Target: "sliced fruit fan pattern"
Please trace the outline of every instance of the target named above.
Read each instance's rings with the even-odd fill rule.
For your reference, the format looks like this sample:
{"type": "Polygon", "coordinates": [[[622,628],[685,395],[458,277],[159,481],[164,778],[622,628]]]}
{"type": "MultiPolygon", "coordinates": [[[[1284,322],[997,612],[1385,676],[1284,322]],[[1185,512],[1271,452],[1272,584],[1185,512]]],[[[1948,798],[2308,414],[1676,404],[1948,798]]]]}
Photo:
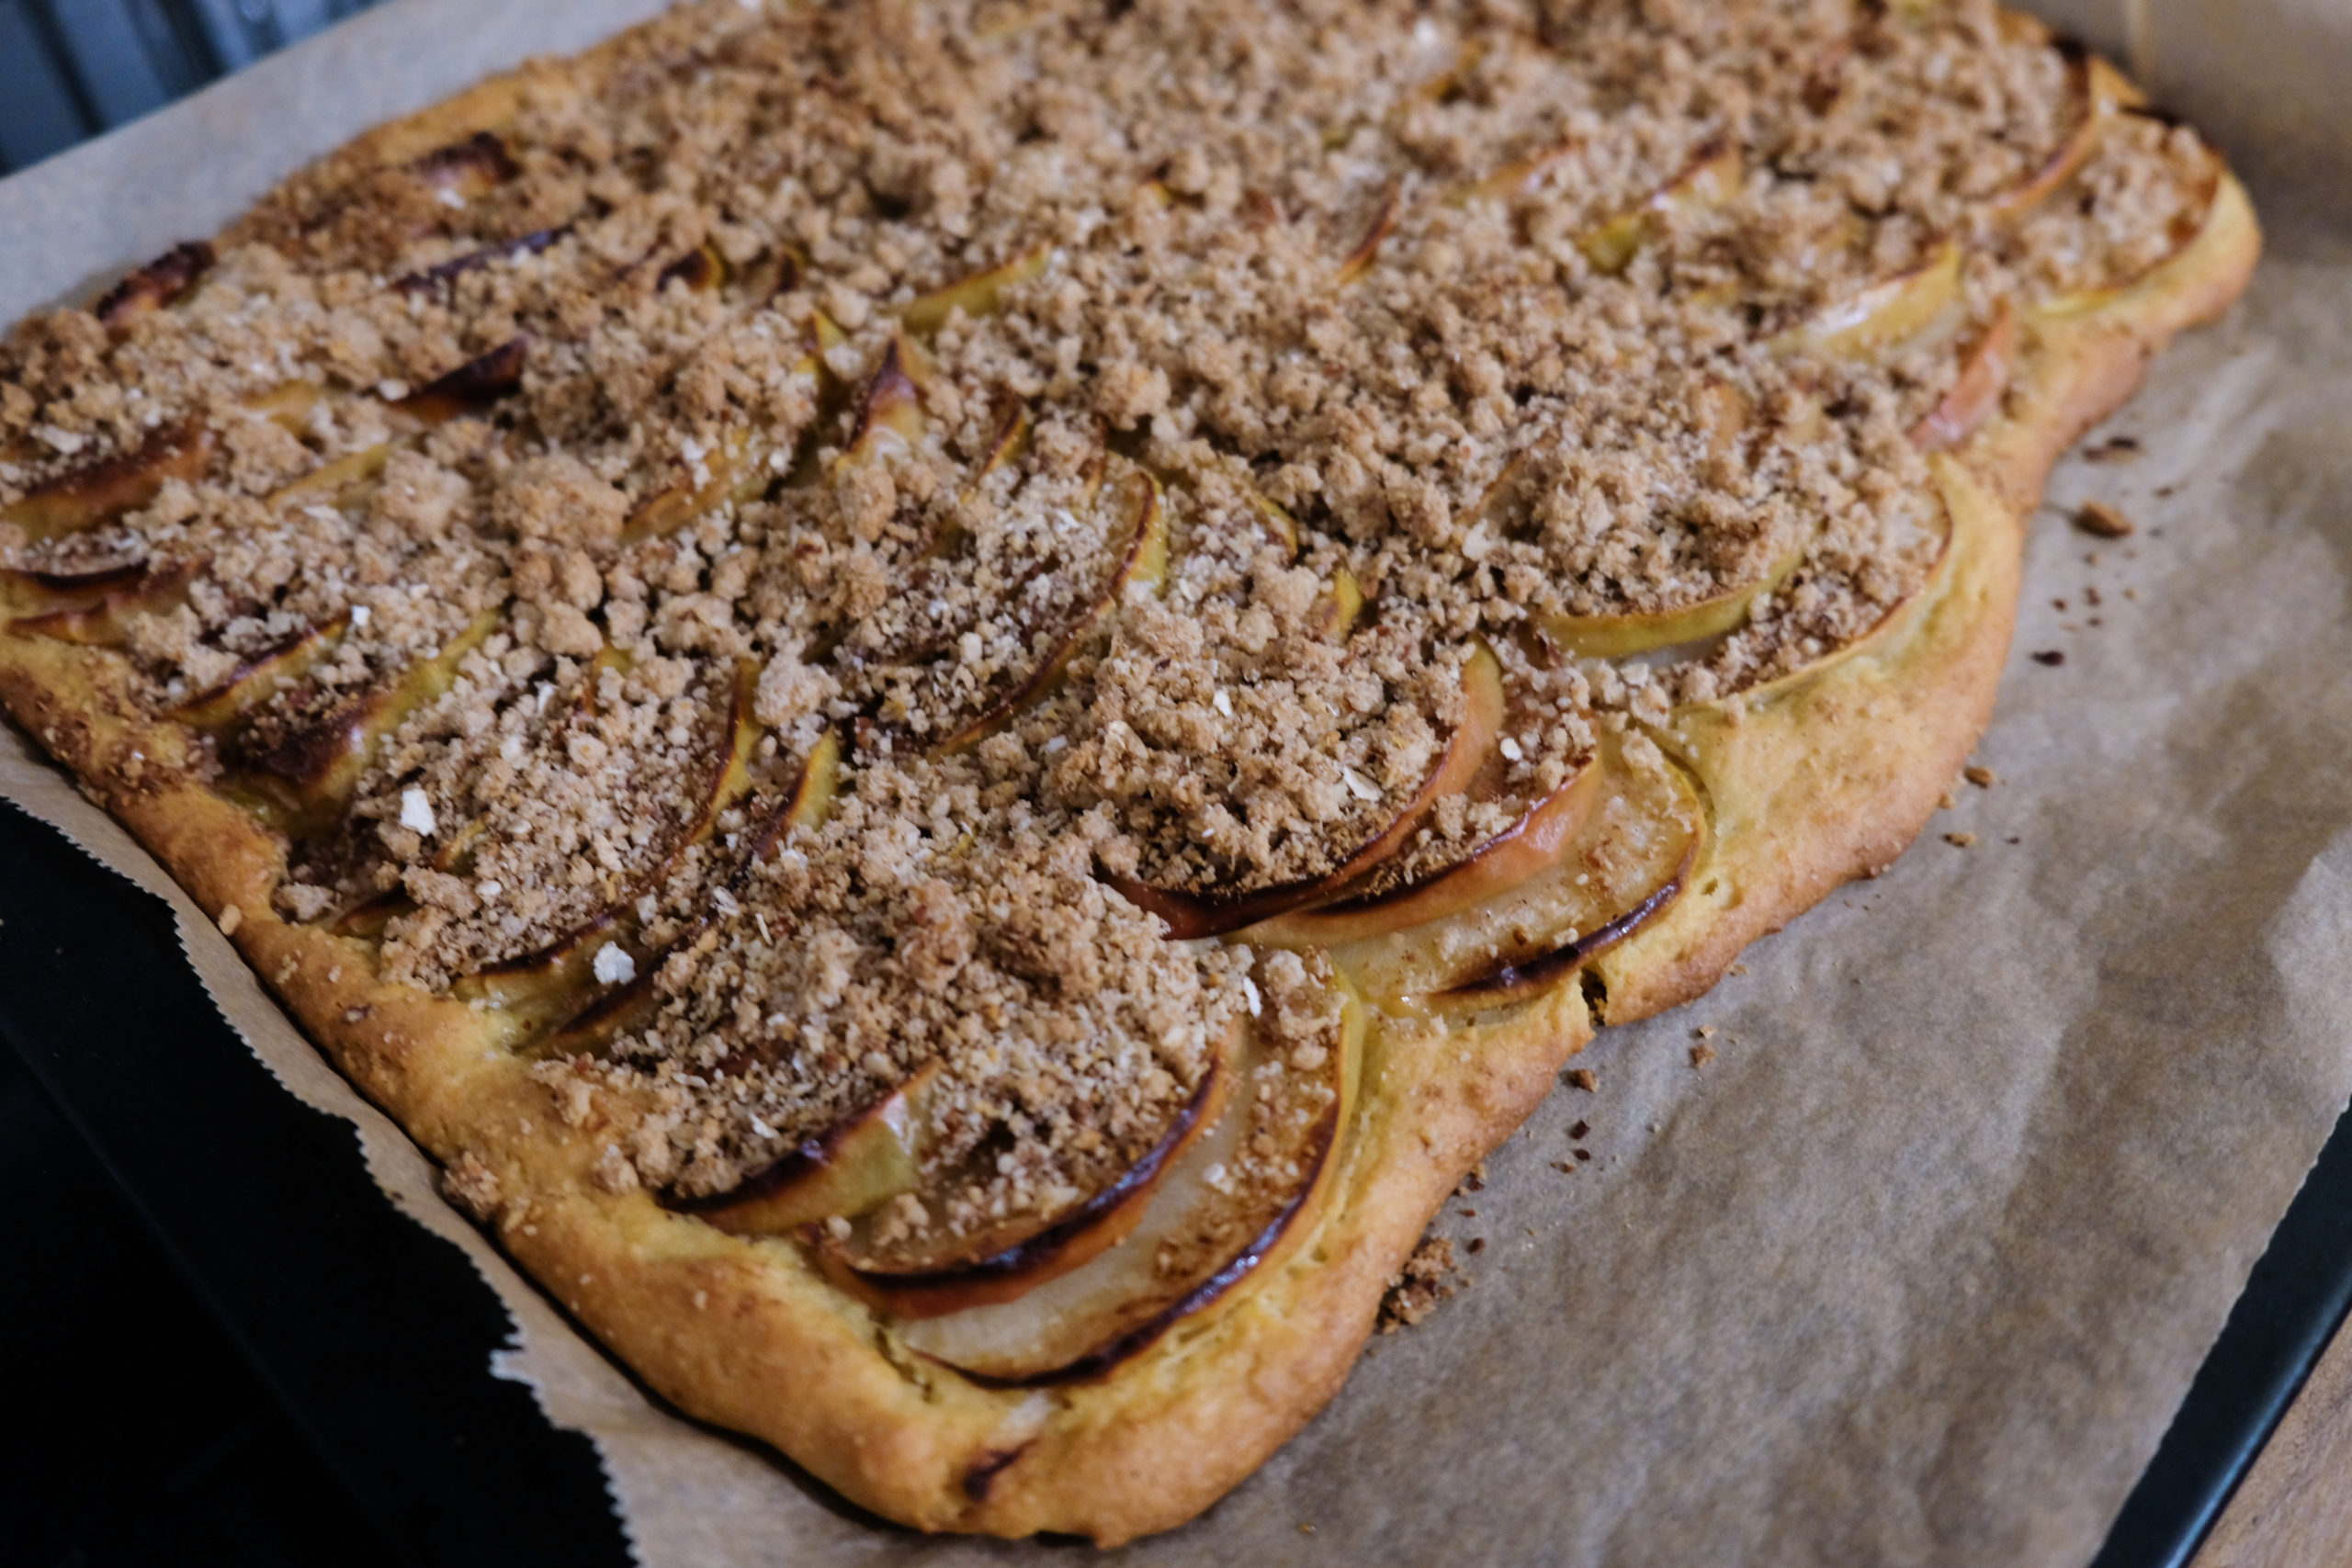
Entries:
{"type": "Polygon", "coordinates": [[[300,175],[217,245],[184,244],[81,310],[33,322],[0,363],[7,635],[104,652],[144,711],[185,728],[188,767],[288,841],[281,913],[335,932],[356,964],[469,1002],[504,1049],[604,1077],[639,1113],[598,1179],[811,1256],[915,1354],[1008,1384],[1091,1376],[1249,1277],[1315,1209],[1386,1031],[1530,1005],[1675,900],[1708,852],[1709,803],[1675,736],[1694,707],[1755,708],[1894,632],[1958,547],[1938,463],[1996,410],[2030,334],[2145,275],[2197,233],[2220,165],[2081,51],[1981,6],[1255,7],[1136,4],[893,12],[918,47],[877,51],[860,10],[682,13],[585,85],[476,95],[476,134],[300,175]]]}

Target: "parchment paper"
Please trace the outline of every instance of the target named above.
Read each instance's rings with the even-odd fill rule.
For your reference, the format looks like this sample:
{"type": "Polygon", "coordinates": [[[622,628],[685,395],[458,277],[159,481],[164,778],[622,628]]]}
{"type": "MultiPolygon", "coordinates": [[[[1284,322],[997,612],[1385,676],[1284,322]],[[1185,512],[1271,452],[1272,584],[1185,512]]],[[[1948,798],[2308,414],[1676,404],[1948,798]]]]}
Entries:
{"type": "MultiPolygon", "coordinates": [[[[2318,63],[2309,51],[2352,30],[2334,0],[2054,1],[2052,10],[2199,107],[2258,183],[2271,249],[2245,307],[2177,347],[2113,428],[2143,443],[2130,460],[2063,467],[2030,547],[2018,644],[1983,759],[2004,782],[1970,787],[1881,881],[1855,886],[1758,947],[1712,998],[1649,1025],[1607,1032],[1583,1059],[1599,1089],[1563,1087],[1446,1216],[1475,1286],[1418,1329],[1378,1341],[1334,1406],[1203,1521],[1122,1553],[1136,1563],[2080,1563],[2095,1552],[2352,1086],[2352,226],[2326,209],[2352,164],[2352,126],[2307,91],[2352,78],[2352,46],[2318,63]],[[2257,12],[2297,57],[2269,77],[2246,73],[2267,46],[2247,35],[2209,58],[2163,51],[2220,38],[2257,12]],[[2060,514],[2086,497],[2118,504],[2141,529],[2121,544],[2087,539],[2060,514]]],[[[529,1382],[551,1418],[595,1439],[638,1553],[649,1565],[1034,1562],[1051,1547],[914,1538],[860,1517],[768,1454],[660,1410],[433,1193],[428,1162],[322,1062],[161,870],[11,730],[0,729],[0,791],[175,906],[198,972],[264,1061],[306,1102],[348,1118],[391,1201],[468,1253],[515,1319],[499,1372],[529,1382]]],[[[396,0],[193,100],[0,185],[0,321],[220,224],[297,162],[537,50],[573,49],[652,7],[650,0],[485,9],[457,0],[396,0]]]]}

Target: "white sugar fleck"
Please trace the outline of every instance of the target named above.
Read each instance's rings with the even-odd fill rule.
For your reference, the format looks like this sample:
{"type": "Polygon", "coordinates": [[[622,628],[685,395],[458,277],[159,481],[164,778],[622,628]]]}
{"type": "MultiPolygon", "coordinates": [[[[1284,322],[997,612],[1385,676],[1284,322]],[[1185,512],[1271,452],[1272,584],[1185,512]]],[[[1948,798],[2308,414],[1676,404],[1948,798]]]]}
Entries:
{"type": "Polygon", "coordinates": [[[635,978],[636,964],[630,954],[615,943],[607,942],[597,953],[593,962],[593,975],[598,983],[606,985],[624,984],[635,978]]]}
{"type": "Polygon", "coordinates": [[[400,821],[401,827],[425,836],[433,836],[437,830],[437,823],[432,805],[424,790],[421,787],[412,786],[402,791],[400,821]]]}
{"type": "Polygon", "coordinates": [[[1375,801],[1380,798],[1380,791],[1353,768],[1343,768],[1343,776],[1349,791],[1360,800],[1375,801]]]}
{"type": "Polygon", "coordinates": [[[1245,975],[1241,980],[1250,1010],[1253,1017],[1262,1015],[1262,999],[1261,992],[1250,977],[1245,975]]]}

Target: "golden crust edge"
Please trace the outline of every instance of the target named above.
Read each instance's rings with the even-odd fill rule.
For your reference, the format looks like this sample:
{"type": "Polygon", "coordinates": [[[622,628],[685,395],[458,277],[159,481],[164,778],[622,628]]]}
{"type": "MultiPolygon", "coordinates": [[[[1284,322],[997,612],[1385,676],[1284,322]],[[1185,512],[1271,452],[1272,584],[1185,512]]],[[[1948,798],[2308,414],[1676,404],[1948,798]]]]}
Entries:
{"type": "MultiPolygon", "coordinates": [[[[35,649],[0,638],[0,701],[162,860],[211,919],[239,907],[232,941],[344,1072],[442,1162],[482,1161],[502,1196],[492,1217],[507,1249],[658,1392],[687,1412],[763,1438],[853,1500],[924,1529],[1080,1532],[1109,1545],[1191,1518],[1251,1472],[1334,1396],[1369,1335],[1382,1291],[1461,1175],[1516,1130],[1592,1029],[1577,987],[1567,984],[1463,1038],[1378,1032],[1335,1201],[1300,1240],[1326,1256],[1275,1268],[1101,1383],[1045,1397],[1055,1408],[1031,1431],[1031,1395],[979,1389],[949,1372],[902,1368],[877,1348],[871,1320],[776,1244],[743,1241],[660,1211],[643,1192],[605,1194],[586,1179],[604,1112],[567,1128],[517,1058],[483,1059],[487,1031],[461,1005],[377,981],[350,942],[278,919],[268,903],[284,853],[243,811],[174,770],[186,733],[130,719],[102,655],[35,649]],[[162,778],[145,785],[122,779],[120,761],[136,750],[162,778]],[[720,1334],[698,1326],[715,1310],[729,1325],[720,1334]]],[[[1879,870],[1916,836],[1984,724],[2008,637],[2024,519],[2055,455],[2130,394],[2154,349],[2181,328],[2219,313],[2243,288],[2260,244],[2243,191],[2224,175],[2214,225],[2165,269],[2098,310],[2034,321],[2028,370],[1996,423],[1962,449],[1961,462],[2002,498],[2011,525],[1967,621],[1932,659],[1849,660],[1815,678],[1956,689],[1942,716],[1911,735],[1894,789],[1857,798],[1858,784],[1838,795],[1851,819],[1741,838],[1758,873],[1739,906],[1675,945],[1675,914],[1598,960],[1614,1022],[1645,1016],[1709,989],[1740,951],[1851,877],[1879,870]]],[[[1709,782],[1712,794],[1764,789],[1792,754],[1785,738],[1739,777],[1709,782]]],[[[1835,732],[1851,748],[1871,722],[1846,716],[1835,732]]],[[[435,135],[458,122],[426,112],[409,120],[435,135]]],[[[1718,836],[1700,874],[1730,863],[1718,836]]]]}

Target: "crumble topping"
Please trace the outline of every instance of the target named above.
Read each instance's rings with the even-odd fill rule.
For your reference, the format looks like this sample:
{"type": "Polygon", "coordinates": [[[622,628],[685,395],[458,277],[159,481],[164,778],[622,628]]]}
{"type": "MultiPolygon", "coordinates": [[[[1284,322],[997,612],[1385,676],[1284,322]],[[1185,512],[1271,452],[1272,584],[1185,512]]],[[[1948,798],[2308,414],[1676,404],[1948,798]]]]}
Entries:
{"type": "Polygon", "coordinates": [[[1865,635],[1928,581],[1947,530],[1915,433],[2006,305],[2128,283],[2185,242],[2211,201],[2217,165],[2189,130],[2127,108],[2041,198],[2010,210],[2092,113],[2072,56],[1984,0],[1878,6],[1842,0],[1485,0],[1480,4],[866,0],[841,7],[684,6],[571,69],[526,72],[501,117],[447,145],[337,155],[291,179],[210,250],[177,251],[103,304],[35,317],[0,350],[0,562],[77,604],[111,604],[143,701],[207,727],[206,773],[295,840],[279,909],[375,941],[383,975],[444,991],[573,964],[588,996],[634,1004],[591,1068],[650,1106],[598,1179],[718,1193],[895,1091],[922,1089],[925,1185],[875,1222],[885,1238],[969,1236],[1070,1211],[1166,1137],[1205,1081],[1228,1026],[1330,1001],[1308,960],[1174,938],[1104,875],[1213,902],[1330,878],[1397,822],[1411,828],[1359,894],[1422,880],[1475,854],[1595,763],[1597,733],[1804,670],[1865,635]],[[1470,719],[1475,665],[1490,659],[1503,683],[1495,749],[1471,784],[1409,816],[1470,719]],[[1595,626],[1643,644],[1634,654],[1579,651],[1595,626]]]}

